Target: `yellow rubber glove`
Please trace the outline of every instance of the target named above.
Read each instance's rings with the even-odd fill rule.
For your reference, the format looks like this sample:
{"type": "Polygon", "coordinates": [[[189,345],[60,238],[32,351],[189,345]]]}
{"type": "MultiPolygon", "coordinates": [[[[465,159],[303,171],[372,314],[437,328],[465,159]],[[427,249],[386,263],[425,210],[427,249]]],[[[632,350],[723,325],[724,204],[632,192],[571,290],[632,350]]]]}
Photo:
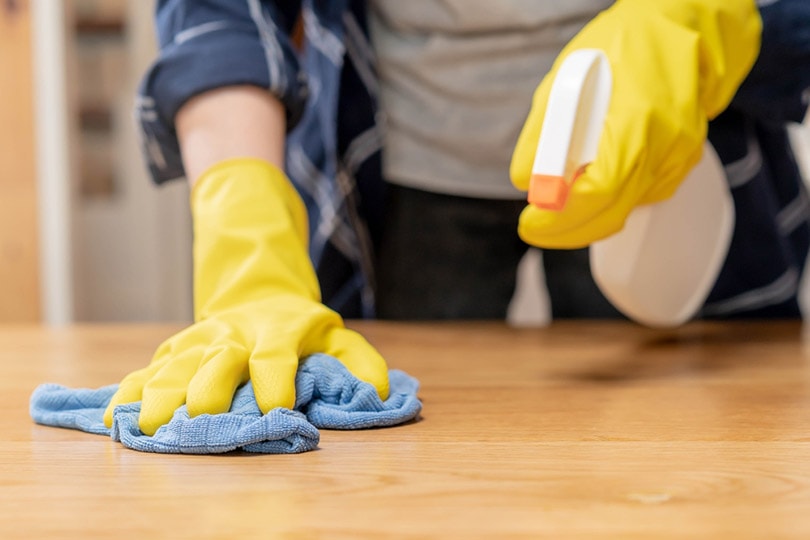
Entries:
{"type": "Polygon", "coordinates": [[[318,282],[307,253],[307,214],[298,194],[280,170],[264,161],[244,158],[225,161],[209,169],[198,180],[191,194],[194,231],[195,323],[160,345],[150,365],[124,378],[105,412],[105,423],[110,426],[115,405],[142,400],[139,424],[142,431],[150,436],[171,419],[175,409],[186,403],[190,416],[228,412],[236,388],[251,378],[259,408],[265,413],[276,407],[293,408],[295,401],[295,377],[300,359],[319,351],[337,357],[357,378],[373,384],[382,399],[388,398],[388,376],[385,360],[360,334],[345,328],[341,316],[321,304],[318,282]]]}
{"type": "Polygon", "coordinates": [[[761,20],[754,0],[620,0],[587,25],[566,47],[534,94],[531,110],[514,151],[510,173],[513,184],[519,189],[528,190],[532,167],[552,83],[561,62],[572,51],[585,48],[601,49],[608,57],[613,77],[612,95],[596,158],[572,185],[565,208],[560,211],[542,210],[530,204],[521,215],[518,232],[523,240],[538,247],[559,248],[579,248],[613,234],[622,228],[628,215],[636,206],[660,201],[672,195],[691,169],[700,159],[708,122],[726,108],[759,54],[761,20]]]}

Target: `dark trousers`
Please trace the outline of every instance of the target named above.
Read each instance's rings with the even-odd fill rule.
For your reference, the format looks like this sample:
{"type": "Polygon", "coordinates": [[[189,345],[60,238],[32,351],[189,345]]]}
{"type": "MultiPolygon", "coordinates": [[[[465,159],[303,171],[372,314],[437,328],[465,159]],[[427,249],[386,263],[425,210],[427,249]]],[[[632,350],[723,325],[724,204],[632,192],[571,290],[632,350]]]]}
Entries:
{"type": "MultiPolygon", "coordinates": [[[[525,205],[524,201],[494,200],[452,196],[389,185],[384,228],[377,264],[377,313],[379,318],[401,320],[470,319],[504,319],[516,285],[516,267],[529,247],[516,236],[518,216],[525,205]]],[[[599,291],[590,273],[587,249],[575,250],[543,250],[543,259],[553,318],[616,318],[621,316],[599,291]]]]}

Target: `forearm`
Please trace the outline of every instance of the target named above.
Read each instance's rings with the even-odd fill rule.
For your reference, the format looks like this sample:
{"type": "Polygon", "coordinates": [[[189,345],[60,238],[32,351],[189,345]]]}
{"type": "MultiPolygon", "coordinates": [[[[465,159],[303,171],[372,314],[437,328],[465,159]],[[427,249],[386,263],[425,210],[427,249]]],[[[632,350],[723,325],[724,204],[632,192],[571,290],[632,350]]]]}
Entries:
{"type": "Polygon", "coordinates": [[[203,172],[215,164],[230,158],[245,157],[259,158],[269,162],[283,170],[285,133],[286,129],[285,111],[280,101],[267,91],[254,86],[232,86],[209,91],[194,97],[184,104],[177,113],[175,123],[187,178],[192,186],[203,172]]]}

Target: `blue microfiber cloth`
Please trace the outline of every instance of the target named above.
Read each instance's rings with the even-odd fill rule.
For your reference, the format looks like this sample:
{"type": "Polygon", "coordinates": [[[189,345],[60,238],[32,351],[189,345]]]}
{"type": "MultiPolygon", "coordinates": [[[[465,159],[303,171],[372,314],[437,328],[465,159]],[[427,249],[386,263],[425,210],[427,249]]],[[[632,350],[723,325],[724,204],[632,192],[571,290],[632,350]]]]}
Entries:
{"type": "Polygon", "coordinates": [[[382,402],[373,386],[357,379],[334,357],[316,353],[301,363],[296,378],[296,410],[277,408],[263,415],[257,405],[251,384],[247,383],[238,389],[229,412],[215,415],[204,414],[190,419],[185,406],[178,408],[170,422],[162,427],[151,437],[142,433],[138,426],[139,402],[115,407],[112,429],[104,425],[103,414],[118,385],[112,385],[96,389],[71,389],[57,384],[43,384],[36,388],[30,399],[30,413],[35,422],[46,425],[75,429],[91,433],[108,435],[128,448],[146,452],[198,454],[221,453],[238,450],[261,453],[300,453],[316,448],[319,441],[319,428],[348,430],[396,425],[415,418],[421,410],[421,403],[417,397],[418,381],[400,370],[389,370],[390,390],[389,398],[382,402]]]}

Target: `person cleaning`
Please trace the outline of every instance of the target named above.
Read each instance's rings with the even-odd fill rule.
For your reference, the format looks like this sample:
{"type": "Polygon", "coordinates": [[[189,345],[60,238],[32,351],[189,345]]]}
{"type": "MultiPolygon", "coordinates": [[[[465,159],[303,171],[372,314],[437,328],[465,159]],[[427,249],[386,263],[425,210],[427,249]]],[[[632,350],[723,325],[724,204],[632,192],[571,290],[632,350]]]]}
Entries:
{"type": "Polygon", "coordinates": [[[345,327],[343,317],[410,319],[503,317],[514,287],[515,265],[529,245],[542,247],[553,317],[601,317],[618,315],[594,287],[582,248],[619,230],[633,208],[669,198],[698,159],[707,136],[723,161],[735,201],[737,223],[727,261],[703,309],[703,316],[800,317],[797,292],[810,240],[807,199],[784,126],[803,117],[810,83],[810,7],[800,0],[640,0],[552,2],[447,0],[399,2],[393,0],[304,2],[164,0],[156,5],[161,54],[146,76],[138,103],[145,153],[156,182],[184,176],[190,181],[194,237],[194,323],[159,347],[150,364],[124,377],[104,416],[109,426],[115,405],[141,400],[140,429],[151,435],[184,403],[192,415],[227,412],[236,388],[251,379],[261,411],[294,405],[294,379],[299,360],[317,351],[332,355],[385,398],[388,388],[386,360],[361,336],[345,327]],[[614,88],[597,156],[573,186],[564,210],[553,212],[526,205],[525,195],[553,76],[566,55],[585,47],[602,50],[610,63],[614,88]]]}

